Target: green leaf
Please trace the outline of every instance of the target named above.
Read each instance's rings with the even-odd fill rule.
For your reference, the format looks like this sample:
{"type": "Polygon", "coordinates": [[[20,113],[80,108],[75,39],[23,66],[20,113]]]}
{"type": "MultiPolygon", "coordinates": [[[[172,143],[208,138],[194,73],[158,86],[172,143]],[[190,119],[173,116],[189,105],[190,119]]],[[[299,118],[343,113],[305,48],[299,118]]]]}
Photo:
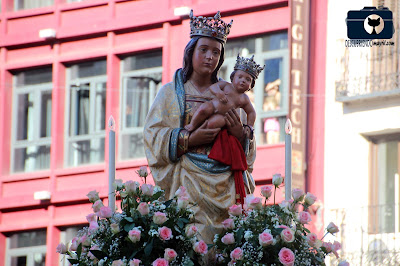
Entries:
{"type": "Polygon", "coordinates": [[[68,259],[71,264],[79,264],[79,260],[75,259],[68,259]]]}
{"type": "Polygon", "coordinates": [[[189,260],[185,260],[183,266],[194,266],[194,264],[192,260],[188,259],[189,260]]]}
{"type": "Polygon", "coordinates": [[[141,249],[140,249],[133,251],[133,252],[129,258],[129,260],[132,260],[139,251],[141,251],[141,249]]]}
{"type": "Polygon", "coordinates": [[[153,248],[153,239],[150,239],[152,240],[148,243],[147,244],[145,248],[144,249],[144,253],[146,257],[150,256],[151,253],[153,248]]]}
{"type": "Polygon", "coordinates": [[[104,252],[100,250],[90,250],[90,251],[96,258],[100,260],[104,258],[105,257],[107,257],[107,254],[104,252]]]}
{"type": "Polygon", "coordinates": [[[310,229],[309,231],[308,229],[304,227],[304,231],[307,231],[305,232],[310,233],[310,229]]]}
{"type": "Polygon", "coordinates": [[[183,228],[184,226],[183,222],[179,219],[178,218],[177,224],[179,228],[183,228]]]}
{"type": "Polygon", "coordinates": [[[151,201],[154,201],[158,199],[164,192],[165,191],[158,191],[158,192],[154,194],[151,198],[151,201]]]}
{"type": "Polygon", "coordinates": [[[237,243],[241,243],[242,240],[244,235],[244,230],[243,228],[239,228],[236,234],[237,236],[237,243]]]}
{"type": "Polygon", "coordinates": [[[173,199],[171,199],[167,201],[163,204],[167,207],[169,207],[169,206],[173,201],[173,199]]]}
{"type": "Polygon", "coordinates": [[[128,232],[134,228],[135,226],[135,224],[133,223],[131,224],[127,224],[124,226],[124,230],[127,232],[128,232]]]}
{"type": "Polygon", "coordinates": [[[77,248],[77,257],[80,258],[81,257],[82,247],[82,243],[80,243],[77,248]]]}
{"type": "Polygon", "coordinates": [[[129,222],[133,222],[133,218],[131,217],[125,217],[124,220],[127,220],[129,222]]]}

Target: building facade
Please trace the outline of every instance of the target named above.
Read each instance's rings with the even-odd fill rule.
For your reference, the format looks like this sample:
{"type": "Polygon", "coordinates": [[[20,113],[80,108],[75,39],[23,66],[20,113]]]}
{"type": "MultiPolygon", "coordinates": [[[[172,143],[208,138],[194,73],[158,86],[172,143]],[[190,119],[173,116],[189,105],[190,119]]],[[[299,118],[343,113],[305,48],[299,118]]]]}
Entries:
{"type": "MultiPolygon", "coordinates": [[[[269,184],[274,173],[284,173],[284,126],[290,107],[289,83],[290,77],[290,2],[281,0],[228,1],[190,0],[108,0],[1,0],[0,27],[0,160],[0,265],[66,265],[54,251],[58,243],[68,241],[78,229],[87,223],[85,217],[92,209],[85,195],[92,190],[99,190],[101,198],[106,199],[108,191],[108,120],[111,115],[116,121],[116,179],[140,181],[134,171],[147,163],[144,157],[142,132],[146,114],[160,86],[171,80],[175,70],[181,67],[184,48],[189,39],[189,27],[188,10],[193,9],[195,15],[212,16],[219,10],[225,21],[235,20],[225,50],[225,62],[220,75],[228,81],[238,53],[244,56],[255,55],[255,60],[267,66],[250,95],[257,113],[256,129],[257,145],[257,158],[253,173],[257,186],[269,184]]],[[[323,200],[324,102],[321,97],[308,97],[305,93],[301,98],[308,102],[307,147],[306,189],[323,200]]],[[[326,1],[314,1],[310,6],[309,91],[313,95],[323,95],[325,80],[326,1]]],[[[321,230],[322,218],[315,216],[321,230]]]]}
{"type": "Polygon", "coordinates": [[[325,220],[334,222],[340,226],[339,238],[343,247],[341,255],[349,261],[351,265],[398,265],[400,261],[399,201],[400,143],[400,104],[399,33],[399,1],[337,1],[329,3],[327,50],[333,53],[327,53],[326,84],[325,153],[325,168],[324,172],[325,186],[325,220]],[[395,31],[392,39],[383,41],[394,42],[388,45],[361,47],[349,46],[345,19],[349,10],[361,10],[365,6],[386,6],[392,11],[395,31]]]}

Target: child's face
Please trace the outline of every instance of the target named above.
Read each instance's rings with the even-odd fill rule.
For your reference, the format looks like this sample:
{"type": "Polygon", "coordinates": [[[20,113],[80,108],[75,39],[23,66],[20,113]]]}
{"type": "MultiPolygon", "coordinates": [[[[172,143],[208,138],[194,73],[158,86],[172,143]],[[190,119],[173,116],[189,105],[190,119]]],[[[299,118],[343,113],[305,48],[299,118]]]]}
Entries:
{"type": "Polygon", "coordinates": [[[239,92],[243,93],[249,90],[252,82],[252,76],[249,74],[241,70],[237,70],[234,76],[232,83],[235,89],[239,92]]]}

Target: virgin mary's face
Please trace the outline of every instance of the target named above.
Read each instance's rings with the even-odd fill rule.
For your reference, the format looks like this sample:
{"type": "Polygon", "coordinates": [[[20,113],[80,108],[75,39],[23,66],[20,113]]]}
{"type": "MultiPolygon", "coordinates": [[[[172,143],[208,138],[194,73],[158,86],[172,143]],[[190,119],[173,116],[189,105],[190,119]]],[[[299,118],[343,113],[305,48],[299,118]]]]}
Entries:
{"type": "Polygon", "coordinates": [[[205,37],[201,37],[198,41],[195,47],[192,58],[193,70],[195,72],[201,76],[211,75],[215,70],[218,64],[221,54],[222,44],[216,40],[205,37]]]}

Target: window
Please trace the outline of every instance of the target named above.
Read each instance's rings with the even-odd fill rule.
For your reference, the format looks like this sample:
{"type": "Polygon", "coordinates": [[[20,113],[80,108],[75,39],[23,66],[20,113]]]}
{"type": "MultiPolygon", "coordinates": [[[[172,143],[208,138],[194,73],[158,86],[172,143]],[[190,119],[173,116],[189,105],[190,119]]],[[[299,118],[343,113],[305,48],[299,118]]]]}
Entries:
{"type": "MultiPolygon", "coordinates": [[[[265,64],[265,68],[260,74],[253,89],[247,93],[257,113],[257,120],[255,125],[255,129],[258,143],[265,144],[272,144],[284,141],[284,125],[288,111],[288,55],[289,57],[287,33],[277,33],[259,37],[252,37],[228,41],[225,48],[225,60],[220,72],[220,76],[225,80],[230,81],[230,73],[233,71],[236,60],[238,54],[247,57],[254,55],[254,60],[261,65],[265,64]]],[[[245,115],[241,120],[246,121],[245,115]]]]}
{"type": "Polygon", "coordinates": [[[14,86],[13,93],[13,126],[11,163],[13,172],[26,172],[50,168],[51,121],[52,99],[52,71],[51,67],[37,69],[14,73],[13,82],[14,86]]]}
{"type": "Polygon", "coordinates": [[[54,0],[14,0],[14,10],[18,10],[31,9],[37,8],[50,6],[54,4],[54,0]]]}
{"type": "Polygon", "coordinates": [[[156,52],[145,53],[128,57],[122,61],[122,86],[121,105],[122,109],[121,112],[122,124],[121,124],[119,157],[123,160],[128,159],[141,158],[145,157],[144,151],[143,134],[143,127],[148,112],[158,90],[161,85],[162,67],[162,54],[160,50],[156,52]]]}
{"type": "Polygon", "coordinates": [[[23,232],[15,233],[6,238],[6,265],[15,266],[26,266],[24,265],[45,266],[46,252],[46,230],[39,230],[37,231],[23,232]]]}
{"type": "MultiPolygon", "coordinates": [[[[79,230],[80,230],[85,226],[71,226],[73,227],[69,227],[62,229],[61,228],[60,237],[60,243],[64,243],[65,245],[69,247],[71,243],[70,243],[73,238],[77,236],[79,230]]],[[[59,254],[59,266],[67,266],[71,265],[65,255],[61,254],[59,254]]]]}
{"type": "Polygon", "coordinates": [[[104,61],[88,62],[75,65],[69,67],[67,73],[69,81],[69,95],[66,106],[69,108],[67,123],[67,130],[66,161],[67,166],[76,166],[84,164],[90,164],[104,162],[105,128],[106,84],[106,61],[104,61]]]}
{"type": "Polygon", "coordinates": [[[371,138],[372,142],[370,147],[371,153],[370,186],[369,229],[370,233],[390,233],[399,232],[400,220],[399,212],[400,212],[399,206],[400,190],[399,180],[400,166],[400,134],[395,134],[393,135],[388,135],[371,138]]]}

